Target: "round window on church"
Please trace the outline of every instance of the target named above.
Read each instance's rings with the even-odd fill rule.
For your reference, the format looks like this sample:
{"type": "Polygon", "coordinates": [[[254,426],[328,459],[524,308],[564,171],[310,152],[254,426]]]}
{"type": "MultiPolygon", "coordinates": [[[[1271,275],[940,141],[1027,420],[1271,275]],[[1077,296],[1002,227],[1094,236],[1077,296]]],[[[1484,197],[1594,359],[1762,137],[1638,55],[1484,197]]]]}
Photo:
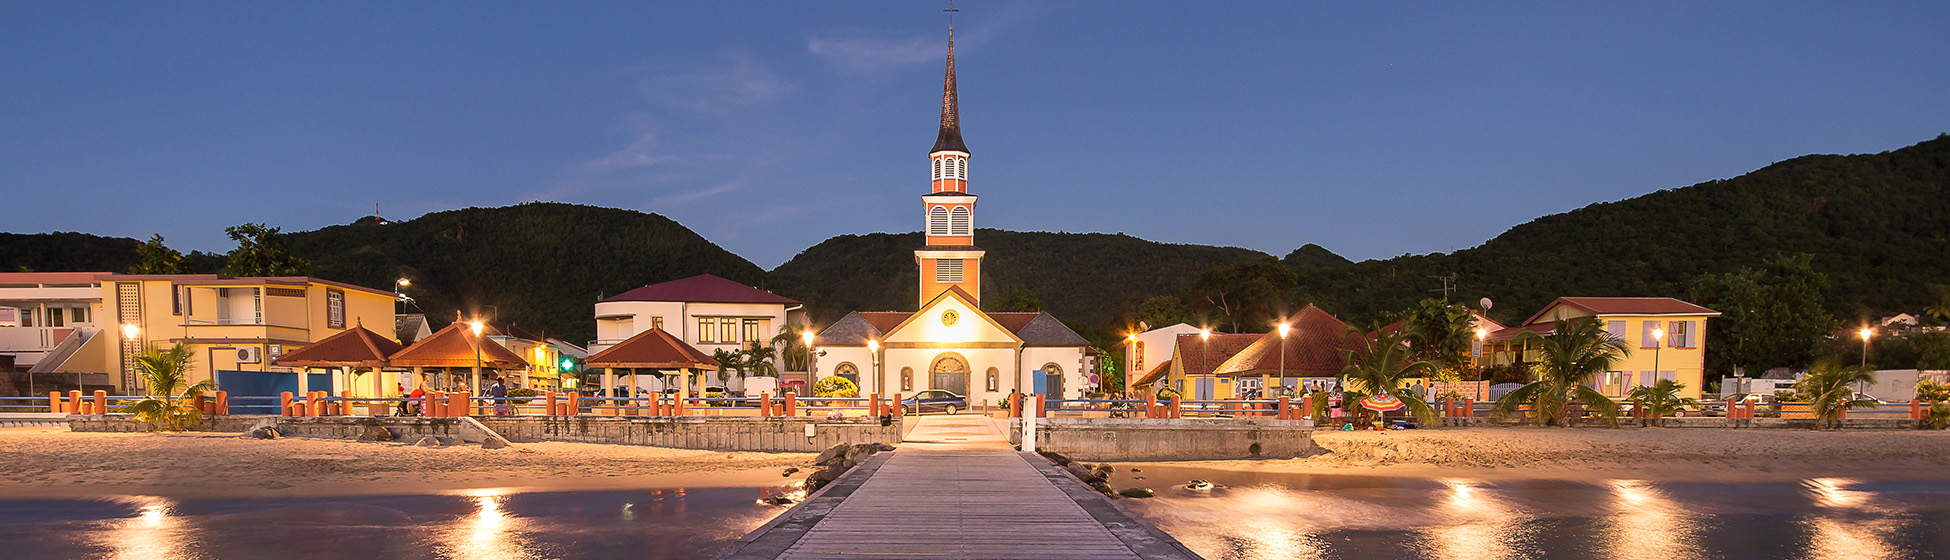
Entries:
{"type": "Polygon", "coordinates": [[[943,325],[951,327],[956,325],[959,320],[959,315],[954,309],[950,309],[943,312],[941,319],[943,325]]]}

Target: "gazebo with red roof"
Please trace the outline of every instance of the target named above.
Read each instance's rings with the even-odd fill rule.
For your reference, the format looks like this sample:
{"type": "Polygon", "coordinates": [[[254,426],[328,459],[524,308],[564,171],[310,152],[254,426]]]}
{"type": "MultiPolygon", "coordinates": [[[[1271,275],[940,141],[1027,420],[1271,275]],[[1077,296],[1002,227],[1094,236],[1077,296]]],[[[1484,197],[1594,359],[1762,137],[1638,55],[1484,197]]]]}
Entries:
{"type": "Polygon", "coordinates": [[[627,370],[630,375],[630,395],[634,396],[638,390],[638,370],[651,370],[660,377],[670,370],[681,371],[678,387],[680,394],[689,394],[691,376],[721,369],[721,364],[710,356],[660,329],[651,328],[591,356],[586,361],[589,368],[603,368],[603,396],[613,396],[616,370],[627,370]]]}
{"type": "Polygon", "coordinates": [[[509,370],[526,371],[531,365],[518,354],[483,336],[475,335],[469,323],[457,321],[394,354],[389,361],[393,367],[411,367],[416,381],[426,381],[425,368],[435,368],[451,374],[445,378],[447,389],[460,384],[457,376],[462,372],[471,374],[471,390],[479,392],[481,385],[481,369],[492,369],[502,373],[509,370]]]}
{"type": "Polygon", "coordinates": [[[307,369],[298,375],[298,393],[303,394],[312,390],[308,385],[309,370],[313,368],[330,368],[340,370],[348,375],[342,386],[362,397],[387,397],[380,368],[390,366],[390,358],[404,348],[398,342],[363,327],[362,323],[354,327],[299,349],[284,354],[274,359],[275,365],[307,369]],[[354,381],[361,373],[362,369],[371,375],[370,391],[362,391],[354,381]]]}

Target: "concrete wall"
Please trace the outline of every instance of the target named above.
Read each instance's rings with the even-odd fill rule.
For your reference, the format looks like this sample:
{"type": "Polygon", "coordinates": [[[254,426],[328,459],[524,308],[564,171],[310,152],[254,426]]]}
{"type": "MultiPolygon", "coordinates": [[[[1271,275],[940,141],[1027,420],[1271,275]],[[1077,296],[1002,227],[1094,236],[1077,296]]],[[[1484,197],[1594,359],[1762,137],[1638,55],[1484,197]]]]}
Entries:
{"type": "MultiPolygon", "coordinates": [[[[1312,423],[1304,420],[1242,419],[1178,419],[1044,418],[1037,421],[1037,450],[1057,452],[1081,461],[1147,461],[1286,458],[1306,455],[1316,450],[1311,438],[1312,423]]],[[[1021,441],[1020,419],[1011,421],[1010,442],[1019,445],[1021,441]]]]}
{"type": "MultiPolygon", "coordinates": [[[[1666,428],[1771,429],[1812,429],[1816,420],[1809,418],[1773,418],[1731,419],[1720,417],[1667,417],[1662,426],[1666,428]]],[[[1868,430],[1909,430],[1918,429],[1921,421],[1894,417],[1842,419],[1841,429],[1868,430]]],[[[1484,417],[1465,418],[1440,418],[1440,425],[1444,427],[1534,426],[1534,421],[1513,419],[1497,421],[1484,417]]],[[[1656,423],[1650,419],[1619,418],[1619,428],[1651,427],[1656,423]]],[[[1595,419],[1578,419],[1573,422],[1576,427],[1603,428],[1610,427],[1606,421],[1595,419]]]]}
{"type": "MultiPolygon", "coordinates": [[[[484,425],[513,442],[564,441],[732,451],[789,452],[818,452],[837,443],[900,443],[901,425],[881,426],[877,420],[805,418],[596,417],[592,416],[530,417],[476,417],[484,425]],[[808,439],[805,427],[812,425],[814,436],[808,439]]],[[[231,416],[209,416],[191,431],[243,433],[260,419],[277,418],[277,427],[285,436],[342,439],[357,439],[370,425],[391,429],[397,439],[410,442],[422,436],[459,437],[459,418],[333,417],[231,416]]],[[[68,426],[74,432],[148,432],[148,427],[124,414],[67,416],[68,426]]]]}

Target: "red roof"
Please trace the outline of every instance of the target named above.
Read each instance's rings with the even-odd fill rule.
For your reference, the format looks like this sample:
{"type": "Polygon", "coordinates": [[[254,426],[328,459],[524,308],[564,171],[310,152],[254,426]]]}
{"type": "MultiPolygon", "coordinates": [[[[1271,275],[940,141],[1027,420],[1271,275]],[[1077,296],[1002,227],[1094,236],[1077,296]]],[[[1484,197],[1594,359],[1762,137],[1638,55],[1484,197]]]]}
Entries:
{"type": "Polygon", "coordinates": [[[403,346],[391,339],[373,332],[360,325],[294,351],[286,353],[273,361],[278,365],[304,367],[383,367],[389,365],[389,358],[402,350],[403,346]]]}
{"type": "Polygon", "coordinates": [[[1485,340],[1494,342],[1512,340],[1520,336],[1525,332],[1534,332],[1540,335],[1549,335],[1555,328],[1555,322],[1544,322],[1506,328],[1490,332],[1485,340]]]}
{"type": "Polygon", "coordinates": [[[1559,297],[1523,323],[1527,324],[1537,321],[1559,304],[1568,305],[1585,311],[1594,315],[1693,315],[1720,316],[1719,312],[1677,299],[1664,297],[1559,297]]]}
{"type": "Polygon", "coordinates": [[[720,365],[715,359],[660,329],[653,328],[637,334],[616,345],[590,356],[586,362],[589,367],[600,368],[689,369],[718,370],[720,365]]]}
{"type": "Polygon", "coordinates": [[[97,277],[112,274],[103,272],[0,272],[0,285],[35,284],[98,284],[97,277]]]}
{"type": "Polygon", "coordinates": [[[1360,351],[1364,346],[1365,334],[1349,331],[1346,324],[1315,306],[1309,305],[1291,319],[1293,327],[1284,342],[1277,331],[1262,335],[1248,347],[1218,367],[1214,374],[1226,376],[1284,374],[1291,376],[1305,376],[1320,377],[1337,375],[1345,364],[1344,350],[1360,351]],[[1282,348],[1285,356],[1282,361],[1282,348]]]}
{"type": "Polygon", "coordinates": [[[492,369],[528,369],[529,363],[516,353],[489,339],[475,336],[467,323],[457,321],[396,353],[390,358],[390,365],[397,367],[421,367],[470,368],[479,363],[481,367],[492,369]]]}
{"type": "Polygon", "coordinates": [[[1175,359],[1180,361],[1182,371],[1188,374],[1199,375],[1209,374],[1217,369],[1223,363],[1261,338],[1260,334],[1240,334],[1212,333],[1208,339],[1204,339],[1198,334],[1181,334],[1176,337],[1175,359]]]}
{"type": "Polygon", "coordinates": [[[1167,374],[1171,367],[1172,361],[1168,359],[1162,361],[1151,369],[1135,382],[1127,383],[1128,387],[1139,387],[1152,385],[1167,374]]]}
{"type": "Polygon", "coordinates": [[[656,301],[718,303],[758,303],[797,304],[801,302],[710,274],[705,274],[687,278],[640,287],[601,301],[607,302],[630,301],[656,301]]]}

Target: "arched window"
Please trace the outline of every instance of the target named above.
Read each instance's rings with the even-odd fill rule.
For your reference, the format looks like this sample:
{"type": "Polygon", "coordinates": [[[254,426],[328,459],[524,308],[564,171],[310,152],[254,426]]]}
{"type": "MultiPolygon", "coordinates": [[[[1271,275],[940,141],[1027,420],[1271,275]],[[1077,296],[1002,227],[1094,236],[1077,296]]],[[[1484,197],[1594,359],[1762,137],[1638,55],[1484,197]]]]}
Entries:
{"type": "Polygon", "coordinates": [[[905,391],[909,391],[913,390],[913,371],[911,367],[903,367],[900,376],[900,382],[901,390],[905,391]]]}
{"type": "Polygon", "coordinates": [[[944,175],[944,161],[938,158],[931,161],[933,167],[932,178],[937,181],[942,180],[944,175]]]}
{"type": "Polygon", "coordinates": [[[859,380],[858,370],[855,365],[849,362],[843,362],[835,367],[834,374],[854,382],[857,387],[859,380]]]}
{"type": "Polygon", "coordinates": [[[950,235],[949,212],[945,206],[935,206],[929,213],[928,235],[943,236],[950,235]]]}
{"type": "Polygon", "coordinates": [[[955,162],[958,170],[956,174],[957,178],[961,180],[967,180],[967,176],[966,159],[960,158],[956,158],[955,162]]]}
{"type": "Polygon", "coordinates": [[[1136,373],[1141,375],[1144,371],[1144,363],[1145,342],[1140,340],[1135,342],[1135,350],[1133,360],[1133,364],[1131,373],[1136,373]]]}
{"type": "Polygon", "coordinates": [[[950,220],[950,233],[947,235],[964,236],[972,235],[971,215],[967,207],[963,206],[957,206],[952,212],[952,216],[950,220]]]}

